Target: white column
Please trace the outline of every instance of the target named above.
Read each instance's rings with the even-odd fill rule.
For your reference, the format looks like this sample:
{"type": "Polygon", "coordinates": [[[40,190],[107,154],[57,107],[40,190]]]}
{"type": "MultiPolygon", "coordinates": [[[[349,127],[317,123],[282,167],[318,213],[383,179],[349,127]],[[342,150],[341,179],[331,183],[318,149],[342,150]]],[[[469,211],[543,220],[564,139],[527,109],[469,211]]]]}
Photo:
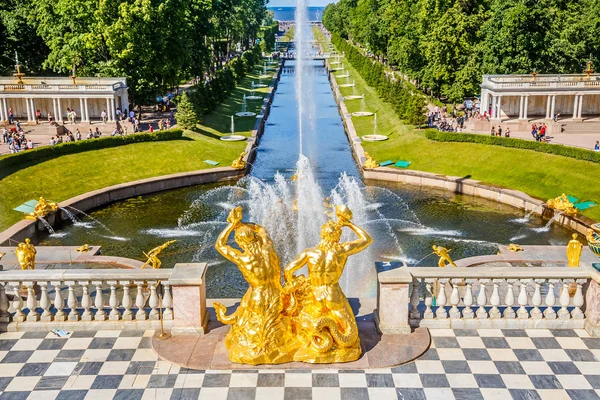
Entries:
{"type": "Polygon", "coordinates": [[[113,122],[116,121],[116,113],[115,100],[113,96],[110,100],[111,110],[111,114],[110,114],[113,122]]]}
{"type": "Polygon", "coordinates": [[[524,96],[520,96],[519,113],[519,119],[523,119],[523,112],[524,100],[524,96]]]}
{"type": "Polygon", "coordinates": [[[28,122],[32,120],[31,116],[31,112],[29,100],[28,98],[25,98],[26,106],[27,116],[27,120],[28,122]]]}
{"type": "Polygon", "coordinates": [[[552,96],[551,111],[550,118],[554,118],[555,114],[555,109],[556,95],[554,95],[552,96]]]}
{"type": "Polygon", "coordinates": [[[8,99],[4,98],[2,100],[2,105],[4,112],[4,120],[8,120],[8,113],[7,100],[8,99]]]}
{"type": "Polygon", "coordinates": [[[551,97],[553,96],[548,95],[547,98],[546,116],[546,119],[548,119],[550,118],[551,102],[551,97]]]}
{"type": "Polygon", "coordinates": [[[574,106],[573,115],[573,119],[577,118],[578,112],[578,103],[579,95],[575,95],[574,98],[574,106]]]}
{"type": "Polygon", "coordinates": [[[524,119],[528,119],[528,100],[529,96],[525,96],[524,104],[523,117],[524,119]]]}
{"type": "Polygon", "coordinates": [[[107,120],[110,120],[112,114],[110,108],[110,99],[108,98],[106,98],[106,106],[107,120]]]}
{"type": "MultiPolygon", "coordinates": [[[[496,107],[497,97],[494,95],[492,98],[491,114],[490,117],[492,119],[494,119],[496,115],[496,107]]],[[[486,107],[487,109],[487,104],[486,107]]]]}
{"type": "Polygon", "coordinates": [[[583,99],[584,95],[580,95],[579,103],[578,108],[578,118],[581,119],[582,117],[582,111],[583,99]]]}
{"type": "Polygon", "coordinates": [[[35,103],[33,98],[30,98],[30,102],[32,113],[32,120],[35,121],[36,119],[36,110],[35,103]]]}
{"type": "Polygon", "coordinates": [[[63,120],[62,110],[61,103],[61,99],[59,98],[56,99],[57,103],[57,109],[58,113],[57,117],[57,121],[62,122],[63,120]]]}
{"type": "Polygon", "coordinates": [[[85,119],[83,103],[83,99],[81,98],[79,99],[80,105],[80,121],[84,121],[85,119]]]}
{"type": "Polygon", "coordinates": [[[90,122],[88,107],[88,99],[86,98],[84,98],[85,120],[86,122],[90,122]]]}
{"type": "Polygon", "coordinates": [[[501,120],[502,114],[501,104],[502,96],[498,96],[497,101],[497,105],[496,118],[500,120],[501,120]]]}
{"type": "Polygon", "coordinates": [[[58,121],[57,104],[57,99],[55,98],[53,98],[53,112],[54,120],[57,121],[58,121]]]}
{"type": "Polygon", "coordinates": [[[4,108],[2,104],[3,104],[4,98],[1,98],[2,102],[0,104],[0,121],[5,121],[7,119],[6,116],[5,111],[4,113],[4,108]]]}

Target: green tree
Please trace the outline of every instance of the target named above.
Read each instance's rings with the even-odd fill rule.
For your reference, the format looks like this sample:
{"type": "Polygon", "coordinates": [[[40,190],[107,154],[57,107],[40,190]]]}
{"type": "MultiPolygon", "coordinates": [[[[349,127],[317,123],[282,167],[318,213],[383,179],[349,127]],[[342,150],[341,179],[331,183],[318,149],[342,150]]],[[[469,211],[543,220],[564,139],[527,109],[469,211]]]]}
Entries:
{"type": "Polygon", "coordinates": [[[190,99],[186,91],[181,94],[177,107],[176,119],[178,125],[185,129],[194,129],[197,125],[199,121],[195,108],[190,99]]]}

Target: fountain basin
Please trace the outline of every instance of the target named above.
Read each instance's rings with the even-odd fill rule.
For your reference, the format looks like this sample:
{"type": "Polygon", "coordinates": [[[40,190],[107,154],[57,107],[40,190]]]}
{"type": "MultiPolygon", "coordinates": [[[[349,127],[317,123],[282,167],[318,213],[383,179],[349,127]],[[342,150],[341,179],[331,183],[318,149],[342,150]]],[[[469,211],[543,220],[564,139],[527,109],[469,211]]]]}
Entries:
{"type": "Polygon", "coordinates": [[[347,78],[351,75],[347,74],[342,74],[344,75],[339,75],[335,77],[337,78],[347,78]]]}
{"type": "Polygon", "coordinates": [[[256,113],[252,112],[239,112],[235,114],[235,115],[239,117],[252,117],[256,116],[256,113]]]}
{"type": "Polygon", "coordinates": [[[370,134],[372,135],[365,135],[360,138],[364,141],[371,142],[383,141],[388,140],[388,136],[375,134],[370,134]]]}
{"type": "Polygon", "coordinates": [[[224,136],[220,138],[220,140],[225,141],[245,141],[247,138],[245,136],[239,135],[227,135],[229,136],[224,136]]]}
{"type": "Polygon", "coordinates": [[[254,87],[257,88],[265,88],[269,85],[263,84],[255,84],[254,87]]]}
{"type": "Polygon", "coordinates": [[[249,100],[262,100],[265,98],[261,96],[254,96],[250,95],[252,96],[246,96],[246,99],[249,100]]]}
{"type": "Polygon", "coordinates": [[[345,101],[350,100],[355,100],[362,99],[362,96],[358,95],[350,95],[348,96],[343,97],[344,102],[345,101]]]}
{"type": "Polygon", "coordinates": [[[262,75],[261,74],[260,79],[268,79],[273,78],[273,75],[269,74],[264,74],[266,75],[262,75]]]}
{"type": "Polygon", "coordinates": [[[350,114],[354,117],[361,117],[372,116],[375,114],[372,112],[364,111],[360,111],[358,112],[354,112],[350,114]]]}
{"type": "Polygon", "coordinates": [[[343,84],[339,85],[339,87],[353,87],[356,85],[354,84],[343,84]]]}
{"type": "Polygon", "coordinates": [[[342,63],[338,61],[333,62],[329,63],[331,65],[338,65],[342,63]]]}

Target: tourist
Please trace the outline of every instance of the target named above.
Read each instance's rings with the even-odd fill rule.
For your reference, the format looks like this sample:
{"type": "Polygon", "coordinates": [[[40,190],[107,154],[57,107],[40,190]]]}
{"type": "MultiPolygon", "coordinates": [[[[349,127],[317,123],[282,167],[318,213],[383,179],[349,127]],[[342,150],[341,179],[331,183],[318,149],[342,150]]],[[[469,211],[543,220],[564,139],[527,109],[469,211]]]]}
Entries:
{"type": "Polygon", "coordinates": [[[171,125],[171,121],[172,120],[168,119],[166,121],[166,129],[170,129],[171,125]]]}
{"type": "Polygon", "coordinates": [[[53,121],[53,117],[50,111],[49,113],[48,111],[47,116],[48,123],[51,123],[53,121]]]}
{"type": "Polygon", "coordinates": [[[56,142],[55,141],[54,137],[51,137],[50,142],[49,140],[49,144],[52,146],[55,145],[56,142]]]}
{"type": "Polygon", "coordinates": [[[120,120],[121,115],[121,111],[119,107],[117,107],[115,113],[117,118],[115,119],[120,120]]]}
{"type": "Polygon", "coordinates": [[[164,126],[164,123],[162,119],[161,118],[158,122],[158,128],[159,130],[163,130],[164,126]]]}
{"type": "Polygon", "coordinates": [[[106,110],[103,110],[101,114],[101,116],[103,123],[107,123],[107,116],[108,116],[106,112],[106,110]]]}
{"type": "Polygon", "coordinates": [[[132,124],[134,123],[135,116],[135,112],[132,110],[130,111],[129,112],[129,119],[132,124]]]}
{"type": "Polygon", "coordinates": [[[75,140],[75,138],[72,132],[68,132],[68,137],[70,142],[74,142],[75,140]]]}
{"type": "Polygon", "coordinates": [[[33,143],[31,139],[28,139],[27,142],[26,146],[29,150],[33,149],[33,143]]]}
{"type": "Polygon", "coordinates": [[[597,140],[594,147],[594,151],[600,151],[600,142],[598,141],[597,140]]]}
{"type": "Polygon", "coordinates": [[[8,130],[4,127],[3,126],[0,130],[0,133],[2,137],[3,141],[3,143],[9,143],[8,130]]]}
{"type": "Polygon", "coordinates": [[[507,127],[505,132],[505,136],[506,138],[510,138],[510,129],[511,128],[507,127]]]}
{"type": "Polygon", "coordinates": [[[502,128],[500,125],[498,128],[497,135],[498,137],[502,137],[502,128]]]}
{"type": "Polygon", "coordinates": [[[72,110],[71,111],[71,121],[74,125],[76,123],[76,119],[77,115],[74,109],[72,110]]]}
{"type": "Polygon", "coordinates": [[[147,132],[152,133],[153,133],[154,129],[153,131],[153,127],[151,123],[149,125],[149,131],[147,132]]]}
{"type": "Polygon", "coordinates": [[[112,133],[111,136],[113,137],[119,134],[120,133],[118,128],[115,128],[112,133]]]}
{"type": "Polygon", "coordinates": [[[90,128],[88,133],[87,135],[87,139],[91,139],[94,138],[94,135],[91,128],[90,128]]]}
{"type": "Polygon", "coordinates": [[[134,133],[140,132],[139,131],[139,120],[136,118],[134,118],[134,133]]]}
{"type": "Polygon", "coordinates": [[[491,136],[496,136],[495,126],[492,126],[491,131],[491,136]]]}
{"type": "Polygon", "coordinates": [[[12,108],[9,108],[8,112],[9,122],[11,124],[13,124],[14,120],[14,112],[12,108]]]}
{"type": "Polygon", "coordinates": [[[99,138],[101,136],[101,132],[100,132],[98,127],[95,128],[94,136],[95,138],[99,138]]]}
{"type": "Polygon", "coordinates": [[[35,120],[36,124],[39,124],[42,117],[42,113],[41,113],[40,109],[37,109],[35,113],[35,120]]]}

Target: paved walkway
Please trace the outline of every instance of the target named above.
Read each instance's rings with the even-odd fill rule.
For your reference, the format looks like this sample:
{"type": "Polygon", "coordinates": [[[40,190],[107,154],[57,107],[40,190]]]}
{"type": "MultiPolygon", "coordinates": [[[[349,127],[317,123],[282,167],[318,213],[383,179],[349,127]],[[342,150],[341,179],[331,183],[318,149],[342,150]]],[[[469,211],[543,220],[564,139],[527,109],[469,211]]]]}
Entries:
{"type": "Polygon", "coordinates": [[[440,330],[431,330],[432,346],[420,360],[391,369],[363,370],[226,370],[218,371],[188,370],[159,360],[151,348],[152,331],[116,331],[74,332],[67,338],[57,338],[51,333],[22,332],[0,334],[0,399],[184,399],[235,400],[322,399],[327,400],[450,399],[600,399],[600,339],[590,338],[584,330],[440,330]]]}

